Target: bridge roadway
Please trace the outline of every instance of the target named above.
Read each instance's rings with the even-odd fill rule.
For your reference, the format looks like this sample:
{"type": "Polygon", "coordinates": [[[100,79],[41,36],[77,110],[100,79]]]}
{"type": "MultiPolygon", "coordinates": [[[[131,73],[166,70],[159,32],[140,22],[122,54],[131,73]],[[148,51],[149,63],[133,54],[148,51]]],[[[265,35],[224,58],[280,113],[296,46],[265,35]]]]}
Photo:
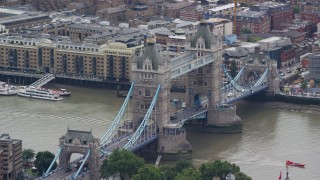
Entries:
{"type": "MultiPolygon", "coordinates": [[[[253,94],[255,94],[262,91],[267,89],[268,87],[269,86],[265,83],[262,83],[264,84],[260,84],[258,87],[252,88],[247,88],[242,91],[241,92],[232,88],[228,91],[222,91],[221,94],[222,103],[224,104],[228,104],[236,101],[247,97],[253,94]]],[[[250,84],[246,84],[245,87],[249,87],[253,85],[250,84]]]]}
{"type": "MultiPolygon", "coordinates": [[[[193,107],[188,107],[174,113],[173,119],[170,121],[173,123],[182,123],[182,125],[185,121],[197,118],[197,116],[198,116],[207,112],[207,108],[193,107]]],[[[201,117],[203,117],[202,115],[201,117]]]]}

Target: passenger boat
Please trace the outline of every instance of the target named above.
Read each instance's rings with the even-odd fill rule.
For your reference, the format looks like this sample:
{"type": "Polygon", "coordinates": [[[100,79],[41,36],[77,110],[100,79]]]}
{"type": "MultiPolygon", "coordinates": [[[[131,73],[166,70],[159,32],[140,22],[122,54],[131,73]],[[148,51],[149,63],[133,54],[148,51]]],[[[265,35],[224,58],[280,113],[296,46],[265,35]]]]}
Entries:
{"type": "Polygon", "coordinates": [[[287,166],[291,166],[303,168],[305,167],[305,164],[298,163],[287,160],[286,163],[287,166]]]}
{"type": "Polygon", "coordinates": [[[70,92],[65,89],[59,88],[61,89],[57,91],[60,96],[65,96],[66,97],[71,95],[71,92],[70,92]]]}
{"type": "Polygon", "coordinates": [[[12,96],[17,94],[15,86],[10,85],[4,82],[0,82],[0,95],[5,96],[12,96]]]}
{"type": "Polygon", "coordinates": [[[50,100],[54,101],[58,101],[64,99],[58,94],[53,92],[52,90],[48,89],[44,89],[36,88],[31,86],[24,89],[19,89],[17,93],[19,96],[26,97],[34,98],[39,99],[50,100]]]}

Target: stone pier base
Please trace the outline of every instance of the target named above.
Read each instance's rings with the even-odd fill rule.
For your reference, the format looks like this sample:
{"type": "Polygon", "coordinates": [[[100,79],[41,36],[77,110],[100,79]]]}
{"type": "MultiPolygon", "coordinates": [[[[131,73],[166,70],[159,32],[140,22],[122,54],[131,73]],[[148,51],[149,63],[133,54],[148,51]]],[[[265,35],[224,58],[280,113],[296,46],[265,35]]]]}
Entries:
{"type": "Polygon", "coordinates": [[[159,135],[158,140],[157,153],[161,155],[162,155],[162,159],[168,161],[175,161],[181,159],[192,159],[192,147],[190,143],[186,140],[186,131],[184,131],[184,132],[178,135],[159,135]]]}
{"type": "Polygon", "coordinates": [[[226,105],[213,109],[209,109],[207,115],[207,123],[205,127],[204,126],[204,131],[208,132],[217,133],[241,133],[242,131],[242,121],[240,117],[236,115],[236,106],[234,105],[226,105]]]}

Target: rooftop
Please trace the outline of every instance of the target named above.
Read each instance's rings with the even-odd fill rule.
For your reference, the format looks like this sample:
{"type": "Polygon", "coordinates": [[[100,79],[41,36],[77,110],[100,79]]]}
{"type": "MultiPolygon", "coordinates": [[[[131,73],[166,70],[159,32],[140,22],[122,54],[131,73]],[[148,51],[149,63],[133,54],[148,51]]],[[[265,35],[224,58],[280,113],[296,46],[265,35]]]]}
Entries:
{"type": "Polygon", "coordinates": [[[26,11],[14,9],[9,8],[5,7],[0,7],[0,13],[12,14],[17,15],[23,14],[27,12],[26,11]]]}
{"type": "MultiPolygon", "coordinates": [[[[234,3],[229,3],[231,4],[221,5],[223,6],[218,6],[214,8],[209,9],[209,11],[218,12],[222,10],[229,9],[229,8],[233,8],[234,7],[234,3]]],[[[240,5],[240,3],[238,3],[238,8],[240,5]]]]}
{"type": "Polygon", "coordinates": [[[44,19],[45,17],[49,18],[49,15],[48,14],[40,13],[38,14],[29,14],[28,16],[24,15],[14,16],[3,18],[0,19],[0,24],[4,24],[18,21],[22,21],[30,19],[41,18],[43,17],[44,19]]]}
{"type": "Polygon", "coordinates": [[[267,13],[266,12],[254,11],[249,10],[245,10],[243,11],[237,12],[237,17],[254,18],[258,18],[263,16],[267,13]]]}
{"type": "Polygon", "coordinates": [[[267,2],[260,3],[253,6],[258,6],[263,7],[261,6],[266,7],[272,8],[279,7],[288,6],[288,4],[281,3],[277,2],[269,1],[265,1],[267,2]]]}

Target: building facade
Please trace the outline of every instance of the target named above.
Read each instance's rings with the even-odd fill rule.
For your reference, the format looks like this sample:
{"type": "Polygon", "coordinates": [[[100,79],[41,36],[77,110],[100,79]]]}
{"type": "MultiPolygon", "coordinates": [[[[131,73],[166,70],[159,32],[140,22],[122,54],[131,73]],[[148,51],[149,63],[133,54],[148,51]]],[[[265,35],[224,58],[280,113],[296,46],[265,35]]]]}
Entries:
{"type": "MultiPolygon", "coordinates": [[[[237,13],[237,18],[236,16],[237,25],[236,23],[237,29],[237,35],[241,34],[244,29],[248,30],[253,33],[266,33],[270,32],[270,22],[271,22],[270,18],[266,12],[251,11],[249,10],[247,11],[241,11],[237,13]]],[[[233,20],[233,16],[230,15],[226,17],[228,17],[233,20]]]]}
{"type": "Polygon", "coordinates": [[[21,177],[22,169],[22,140],[16,139],[11,139],[9,135],[7,134],[1,134],[0,137],[0,150],[2,150],[2,155],[3,169],[3,179],[6,180],[13,180],[17,179],[21,177]]]}
{"type": "Polygon", "coordinates": [[[3,155],[3,150],[0,150],[0,180],[3,180],[3,156],[2,153],[3,155]]]}
{"type": "Polygon", "coordinates": [[[280,30],[284,28],[285,27],[285,23],[291,23],[294,15],[293,10],[289,4],[280,3],[269,1],[261,3],[252,6],[249,8],[253,11],[256,11],[267,12],[271,19],[271,24],[270,26],[271,30],[280,30]]]}
{"type": "Polygon", "coordinates": [[[3,25],[10,32],[18,32],[24,29],[25,28],[31,27],[48,24],[49,23],[51,22],[51,19],[48,14],[44,14],[40,13],[41,14],[35,13],[31,15],[27,15],[23,14],[22,15],[9,17],[3,18],[0,19],[0,25],[3,25]]]}
{"type": "Polygon", "coordinates": [[[137,50],[141,50],[144,45],[128,48],[126,44],[117,42],[110,42],[102,45],[75,43],[68,41],[62,41],[54,42],[48,39],[42,38],[23,38],[8,36],[0,36],[0,67],[13,68],[17,70],[29,70],[47,72],[62,75],[75,75],[87,77],[94,77],[103,80],[111,80],[130,81],[130,63],[133,56],[137,50]]]}
{"type": "Polygon", "coordinates": [[[301,12],[301,19],[303,20],[312,22],[314,24],[320,23],[320,10],[316,11],[305,11],[301,12]]]}
{"type": "Polygon", "coordinates": [[[310,59],[308,67],[309,73],[310,74],[305,75],[305,79],[308,80],[312,79],[315,80],[319,80],[320,78],[320,54],[312,54],[314,55],[310,55],[309,58],[310,59]]]}

